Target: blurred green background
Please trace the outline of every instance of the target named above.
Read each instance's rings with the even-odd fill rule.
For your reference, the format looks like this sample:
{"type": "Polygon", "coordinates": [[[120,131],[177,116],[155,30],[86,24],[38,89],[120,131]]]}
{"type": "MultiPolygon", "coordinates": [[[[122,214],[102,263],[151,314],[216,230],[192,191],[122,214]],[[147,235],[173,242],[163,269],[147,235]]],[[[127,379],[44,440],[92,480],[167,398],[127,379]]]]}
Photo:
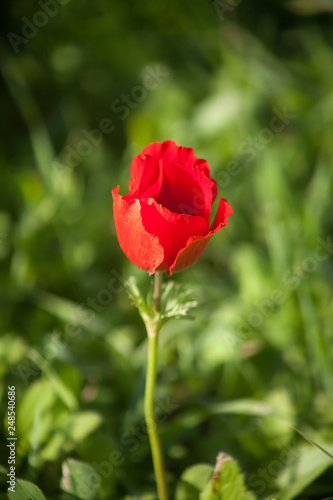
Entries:
{"type": "Polygon", "coordinates": [[[197,156],[208,160],[220,193],[235,209],[227,227],[214,236],[204,256],[194,267],[171,278],[195,290],[199,303],[194,320],[171,321],[161,333],[157,401],[161,416],[160,429],[172,493],[184,469],[196,463],[215,463],[217,452],[224,451],[237,459],[253,498],[319,500],[333,495],[332,459],[293,430],[292,424],[329,453],[333,452],[332,288],[333,130],[333,2],[328,0],[266,1],[230,0],[226,1],[110,2],[103,0],[42,0],[38,2],[19,1],[2,3],[1,88],[2,124],[0,162],[1,209],[0,214],[1,317],[0,357],[1,399],[0,485],[5,496],[8,469],[7,426],[7,386],[16,385],[16,477],[37,484],[47,498],[115,499],[154,498],[154,479],[142,408],[146,355],[145,331],[138,314],[131,305],[122,282],[134,273],[143,288],[149,289],[149,277],[126,260],[118,244],[113,224],[111,189],[120,183],[122,195],[127,192],[131,160],[150,142],[170,139],[195,150],[197,156]],[[81,487],[74,488],[71,477],[82,473],[81,487]]]}

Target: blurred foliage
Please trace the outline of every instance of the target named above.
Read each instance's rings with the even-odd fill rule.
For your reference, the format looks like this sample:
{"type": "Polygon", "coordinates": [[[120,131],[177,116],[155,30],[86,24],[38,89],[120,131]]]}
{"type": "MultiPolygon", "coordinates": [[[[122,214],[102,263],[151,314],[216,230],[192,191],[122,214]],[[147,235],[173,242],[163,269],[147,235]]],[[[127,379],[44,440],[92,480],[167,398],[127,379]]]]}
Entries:
{"type": "Polygon", "coordinates": [[[122,193],[126,193],[131,160],[147,143],[169,139],[195,149],[197,156],[208,160],[222,196],[228,199],[235,212],[226,228],[214,237],[199,264],[171,278],[195,291],[199,304],[195,320],[173,320],[161,331],[158,386],[156,400],[171,489],[174,494],[184,470],[195,464],[212,464],[221,450],[238,460],[251,498],[320,500],[333,494],[331,458],[295,432],[291,424],[331,454],[333,443],[332,297],[333,129],[333,91],[332,2],[328,0],[266,1],[130,2],[44,0],[31,3],[7,0],[2,3],[1,88],[2,122],[0,236],[1,307],[0,332],[1,421],[0,462],[0,490],[5,493],[8,469],[7,426],[7,386],[16,385],[16,474],[22,491],[38,486],[31,494],[51,498],[155,499],[151,459],[143,417],[142,401],[147,344],[143,324],[128,298],[123,283],[132,274],[147,291],[150,278],[127,261],[117,243],[112,217],[111,189],[120,183],[122,193]]]}

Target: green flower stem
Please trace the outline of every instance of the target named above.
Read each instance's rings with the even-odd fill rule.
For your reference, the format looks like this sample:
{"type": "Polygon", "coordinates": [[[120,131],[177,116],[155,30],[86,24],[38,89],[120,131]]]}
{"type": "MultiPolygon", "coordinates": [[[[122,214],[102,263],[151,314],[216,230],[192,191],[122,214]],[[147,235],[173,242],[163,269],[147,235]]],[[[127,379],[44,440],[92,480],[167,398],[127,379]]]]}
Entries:
{"type": "Polygon", "coordinates": [[[156,313],[160,311],[160,298],[161,294],[162,278],[163,277],[162,272],[156,271],[155,274],[154,292],[153,297],[153,302],[156,313]]]}
{"type": "MultiPolygon", "coordinates": [[[[166,484],[164,467],[161,447],[154,416],[154,397],[156,377],[157,354],[158,336],[161,325],[159,321],[150,320],[146,322],[148,338],[148,358],[145,393],[144,407],[146,424],[151,448],[153,463],[159,500],[168,500],[168,493],[166,484]]],[[[161,289],[161,277],[160,273],[156,273],[155,280],[154,298],[154,303],[157,313],[159,305],[161,289]]]]}

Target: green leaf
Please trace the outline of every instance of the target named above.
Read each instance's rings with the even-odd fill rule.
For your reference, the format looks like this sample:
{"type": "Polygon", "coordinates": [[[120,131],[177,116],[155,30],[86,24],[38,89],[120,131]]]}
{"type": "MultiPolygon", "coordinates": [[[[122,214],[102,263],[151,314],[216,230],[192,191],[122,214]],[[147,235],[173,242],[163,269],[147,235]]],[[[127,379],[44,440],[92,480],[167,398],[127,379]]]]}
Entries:
{"type": "Polygon", "coordinates": [[[76,398],[72,391],[68,386],[54,370],[50,366],[46,366],[44,371],[46,376],[49,380],[55,391],[59,397],[67,407],[71,410],[76,410],[78,407],[78,403],[76,398]]]}
{"type": "Polygon", "coordinates": [[[210,407],[212,413],[225,413],[247,415],[258,416],[262,416],[269,415],[273,413],[272,407],[267,404],[257,400],[251,399],[238,399],[215,404],[210,407]]]}
{"type": "Polygon", "coordinates": [[[247,491],[245,495],[244,500],[256,500],[257,498],[255,494],[251,491],[247,491]]]}
{"type": "Polygon", "coordinates": [[[138,309],[143,309],[144,311],[148,311],[148,307],[146,301],[142,295],[138,286],[136,278],[134,276],[130,276],[124,283],[124,285],[130,297],[138,309]]]}
{"type": "Polygon", "coordinates": [[[79,304],[69,300],[41,290],[35,290],[33,296],[40,307],[69,324],[80,326],[94,332],[103,334],[108,328],[102,318],[96,315],[89,320],[89,325],[84,315],[78,314],[79,304]]]}
{"type": "Polygon", "coordinates": [[[222,500],[241,500],[245,499],[246,490],[243,477],[236,461],[227,460],[222,463],[216,478],[212,481],[211,492],[212,492],[211,499],[222,500]]]}
{"type": "Polygon", "coordinates": [[[213,475],[214,469],[211,465],[203,464],[197,464],[187,469],[182,475],[180,481],[177,488],[175,500],[199,500],[200,494],[209,482],[213,475]]]}
{"type": "Polygon", "coordinates": [[[169,281],[161,286],[162,288],[160,304],[160,311],[156,311],[153,304],[152,293],[148,294],[147,299],[142,295],[135,279],[132,275],[124,284],[127,289],[129,295],[134,304],[138,309],[145,323],[149,322],[151,320],[161,325],[165,324],[168,320],[183,317],[189,317],[191,309],[197,307],[197,302],[195,299],[193,292],[186,287],[172,281],[169,281]]]}
{"type": "Polygon", "coordinates": [[[37,450],[51,432],[54,419],[54,413],[52,412],[56,399],[54,392],[48,381],[38,379],[30,384],[21,400],[18,404],[17,417],[17,422],[18,434],[20,441],[20,446],[25,450],[37,450]]]}
{"type": "Polygon", "coordinates": [[[301,431],[294,426],[290,426],[295,430],[310,443],[327,455],[327,456],[333,460],[333,455],[325,449],[313,441],[308,437],[301,431]]]}
{"type": "Polygon", "coordinates": [[[24,355],[26,351],[26,345],[24,340],[20,337],[13,333],[9,333],[0,338],[0,362],[6,364],[14,364],[20,361],[24,355]]]}
{"type": "Polygon", "coordinates": [[[101,477],[90,465],[73,459],[68,459],[62,463],[62,476],[60,486],[62,490],[82,500],[91,500],[95,495],[101,483],[101,477]]]}
{"type": "Polygon", "coordinates": [[[218,456],[216,465],[212,479],[206,486],[200,495],[199,500],[253,500],[253,494],[246,491],[244,480],[237,462],[233,460],[233,458],[222,452],[218,456]]]}
{"type": "Polygon", "coordinates": [[[97,413],[92,411],[86,411],[75,414],[65,415],[60,424],[41,452],[41,456],[43,460],[55,460],[63,450],[69,451],[76,445],[74,444],[83,440],[101,424],[102,420],[101,416],[97,413]]]}
{"type": "Polygon", "coordinates": [[[165,321],[174,318],[189,317],[191,309],[196,308],[198,304],[193,291],[188,289],[188,288],[177,283],[170,281],[162,286],[161,305],[161,318],[165,321]]]}
{"type": "Polygon", "coordinates": [[[333,465],[332,459],[327,455],[323,453],[320,449],[311,447],[304,447],[298,450],[299,454],[289,467],[284,470],[277,481],[281,493],[277,498],[277,500],[291,500],[298,497],[299,494],[305,490],[305,488],[313,482],[331,466],[333,465]]]}
{"type": "Polygon", "coordinates": [[[32,483],[21,479],[16,479],[15,492],[8,491],[8,496],[9,500],[45,500],[44,495],[38,487],[32,483]]]}

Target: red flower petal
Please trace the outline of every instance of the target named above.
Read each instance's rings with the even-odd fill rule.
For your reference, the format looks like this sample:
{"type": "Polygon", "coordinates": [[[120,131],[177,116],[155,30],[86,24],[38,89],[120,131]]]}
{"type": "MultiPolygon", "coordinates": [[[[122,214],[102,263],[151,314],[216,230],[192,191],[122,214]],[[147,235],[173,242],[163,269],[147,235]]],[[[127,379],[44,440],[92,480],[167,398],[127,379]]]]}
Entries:
{"type": "Polygon", "coordinates": [[[164,146],[163,157],[166,163],[181,163],[182,165],[186,165],[191,166],[198,160],[195,155],[193,148],[188,148],[181,146],[177,146],[176,142],[170,140],[164,142],[163,145],[164,146]]]}
{"type": "Polygon", "coordinates": [[[233,212],[231,207],[223,197],[220,201],[217,213],[210,231],[205,236],[199,237],[194,236],[190,237],[186,244],[186,246],[179,251],[174,261],[167,272],[170,275],[174,272],[180,271],[193,265],[201,256],[204,252],[210,240],[211,236],[227,224],[228,218],[233,212]]]}
{"type": "MultiPolygon", "coordinates": [[[[207,232],[208,226],[206,221],[203,217],[184,214],[177,214],[172,212],[160,205],[154,199],[150,199],[145,201],[141,200],[141,213],[143,226],[147,232],[157,237],[160,244],[164,250],[164,260],[155,268],[158,270],[168,271],[171,264],[175,259],[179,249],[185,247],[186,243],[190,237],[194,235],[198,237],[202,236],[207,232]]],[[[154,251],[153,247],[150,252],[154,251]]]]}
{"type": "Polygon", "coordinates": [[[147,231],[142,222],[141,208],[140,201],[136,199],[127,200],[119,195],[119,186],[112,190],[113,200],[114,216],[118,240],[121,247],[127,257],[138,267],[147,271],[151,274],[154,273],[156,268],[163,262],[164,256],[164,251],[157,236],[147,231]]]}
{"type": "Polygon", "coordinates": [[[162,143],[153,143],[145,147],[140,155],[134,158],[131,168],[131,180],[129,185],[132,196],[144,198],[153,197],[156,201],[175,213],[185,213],[193,215],[203,215],[208,222],[210,217],[211,205],[217,195],[217,189],[215,181],[209,178],[210,169],[206,160],[196,158],[193,149],[179,146],[173,141],[169,140],[162,143]]]}
{"type": "Polygon", "coordinates": [[[203,159],[198,159],[193,163],[194,168],[199,168],[208,178],[210,174],[210,169],[209,165],[207,161],[203,159]]]}
{"type": "Polygon", "coordinates": [[[163,173],[162,166],[159,161],[146,154],[141,154],[134,158],[131,165],[131,179],[129,183],[130,194],[125,196],[135,198],[144,197],[146,198],[153,197],[159,193],[163,179],[163,173]]]}
{"type": "Polygon", "coordinates": [[[209,165],[207,161],[203,159],[199,159],[194,163],[193,167],[198,169],[208,178],[209,178],[211,184],[210,186],[212,193],[212,202],[216,199],[218,192],[217,186],[215,180],[209,177],[210,175],[210,169],[209,165]]]}
{"type": "Polygon", "coordinates": [[[194,170],[190,171],[181,164],[169,163],[166,164],[163,159],[163,182],[159,194],[154,197],[157,202],[175,213],[184,213],[192,215],[202,215],[209,223],[212,201],[212,197],[211,180],[204,175],[200,170],[194,170]]]}
{"type": "Polygon", "coordinates": [[[144,148],[141,154],[148,154],[157,160],[164,158],[166,163],[185,163],[194,164],[198,160],[195,155],[193,149],[180,146],[178,146],[173,140],[169,140],[162,143],[155,142],[150,144],[144,148]]]}

